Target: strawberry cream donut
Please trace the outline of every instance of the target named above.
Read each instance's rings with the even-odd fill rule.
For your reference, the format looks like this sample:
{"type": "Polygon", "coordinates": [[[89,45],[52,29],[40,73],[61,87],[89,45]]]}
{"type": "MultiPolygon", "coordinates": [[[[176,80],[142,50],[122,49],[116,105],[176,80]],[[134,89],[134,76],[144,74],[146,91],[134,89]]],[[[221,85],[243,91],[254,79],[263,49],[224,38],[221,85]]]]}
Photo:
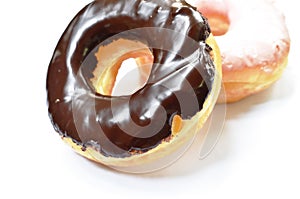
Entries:
{"type": "Polygon", "coordinates": [[[290,37],[285,22],[285,18],[281,12],[274,6],[272,2],[263,0],[188,0],[189,3],[197,7],[202,14],[207,17],[213,33],[220,48],[222,56],[223,80],[225,91],[224,95],[219,97],[219,102],[234,102],[267,88],[279,78],[287,64],[289,50],[290,48],[290,37]]]}

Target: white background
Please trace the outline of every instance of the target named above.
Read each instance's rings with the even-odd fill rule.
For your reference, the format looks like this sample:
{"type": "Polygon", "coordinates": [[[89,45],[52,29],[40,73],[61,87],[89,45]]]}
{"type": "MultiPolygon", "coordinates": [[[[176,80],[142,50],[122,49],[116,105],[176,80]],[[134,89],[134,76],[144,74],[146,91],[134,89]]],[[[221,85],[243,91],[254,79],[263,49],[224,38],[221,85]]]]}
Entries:
{"type": "Polygon", "coordinates": [[[199,159],[199,147],[194,145],[187,155],[170,167],[159,172],[145,175],[132,175],[117,172],[91,162],[77,155],[67,146],[60,139],[51,126],[47,113],[45,81],[47,69],[53,51],[61,34],[74,15],[89,1],[85,0],[68,1],[64,0],[40,1],[29,0],[25,1],[2,1],[0,8],[0,61],[1,66],[0,77],[0,122],[1,126],[0,149],[0,198],[103,198],[109,195],[122,198],[143,198],[166,197],[181,198],[186,195],[194,198],[300,198],[300,133],[299,129],[300,93],[299,63],[300,47],[299,11],[295,1],[289,0],[280,0],[279,4],[286,15],[287,23],[292,41],[289,64],[282,78],[270,89],[240,102],[228,106],[224,130],[218,144],[210,155],[203,160],[199,159]]]}

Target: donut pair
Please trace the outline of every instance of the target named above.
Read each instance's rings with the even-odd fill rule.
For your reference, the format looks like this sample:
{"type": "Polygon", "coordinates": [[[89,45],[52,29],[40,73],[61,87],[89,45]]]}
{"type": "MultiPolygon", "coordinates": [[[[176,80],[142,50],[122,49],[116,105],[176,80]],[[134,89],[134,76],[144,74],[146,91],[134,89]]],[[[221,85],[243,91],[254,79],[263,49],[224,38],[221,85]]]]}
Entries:
{"type": "MultiPolygon", "coordinates": [[[[175,152],[193,137],[202,127],[209,116],[219,96],[222,78],[222,67],[224,77],[227,101],[234,101],[252,93],[252,88],[263,88],[270,84],[265,83],[258,86],[256,81],[263,77],[260,72],[253,80],[243,78],[245,82],[235,79],[229,79],[244,74],[244,66],[240,66],[240,73],[227,71],[235,71],[237,67],[229,67],[231,58],[221,45],[222,58],[216,41],[211,33],[211,29],[206,18],[195,8],[184,1],[164,0],[99,0],[91,3],[81,10],[70,23],[58,43],[49,66],[47,78],[47,92],[49,116],[55,129],[61,136],[63,140],[74,148],[77,152],[85,157],[109,166],[126,167],[144,164],[155,161],[175,152]],[[134,59],[140,71],[140,77],[144,84],[131,95],[114,96],[113,91],[116,86],[118,72],[123,62],[129,58],[134,59]]],[[[273,72],[277,66],[277,61],[287,62],[285,58],[279,58],[276,53],[277,60],[269,67],[269,61],[262,60],[265,72],[280,74],[282,69],[273,72]]],[[[198,8],[212,20],[208,3],[198,3],[198,8]]],[[[290,44],[280,40],[279,44],[274,44],[279,53],[284,50],[283,46],[290,44]]],[[[228,26],[236,23],[227,15],[228,26]]],[[[254,71],[262,66],[249,67],[249,71],[254,71]]],[[[212,26],[212,31],[218,35],[218,30],[212,26]]],[[[272,80],[278,79],[277,75],[272,80]]],[[[222,24],[225,18],[221,18],[222,24]]]]}

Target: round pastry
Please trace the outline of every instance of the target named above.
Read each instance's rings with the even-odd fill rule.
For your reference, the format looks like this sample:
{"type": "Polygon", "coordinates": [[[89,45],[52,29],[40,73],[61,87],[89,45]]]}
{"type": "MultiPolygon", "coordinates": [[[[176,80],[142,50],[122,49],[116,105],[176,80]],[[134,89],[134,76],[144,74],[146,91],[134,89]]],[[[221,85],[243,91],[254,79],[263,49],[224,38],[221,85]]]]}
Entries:
{"type": "Polygon", "coordinates": [[[219,102],[234,102],[267,88],[279,78],[287,64],[289,50],[290,48],[290,40],[287,28],[285,24],[285,19],[283,15],[270,1],[262,0],[187,0],[191,4],[197,6],[198,10],[204,14],[208,19],[212,32],[215,36],[221,52],[223,69],[223,81],[226,93],[226,96],[220,95],[219,102]]]}
{"type": "Polygon", "coordinates": [[[92,160],[106,165],[124,167],[139,165],[157,160],[173,152],[193,137],[202,126],[210,114],[218,98],[221,82],[221,57],[216,43],[211,33],[207,22],[197,10],[183,1],[149,0],[102,0],[92,2],[80,11],[68,26],[58,43],[49,66],[47,78],[48,109],[50,118],[56,131],[60,134],[63,140],[70,145],[80,154],[92,160]],[[134,58],[141,69],[141,79],[148,79],[143,86],[131,95],[113,96],[112,92],[121,63],[128,58],[134,58]]]}

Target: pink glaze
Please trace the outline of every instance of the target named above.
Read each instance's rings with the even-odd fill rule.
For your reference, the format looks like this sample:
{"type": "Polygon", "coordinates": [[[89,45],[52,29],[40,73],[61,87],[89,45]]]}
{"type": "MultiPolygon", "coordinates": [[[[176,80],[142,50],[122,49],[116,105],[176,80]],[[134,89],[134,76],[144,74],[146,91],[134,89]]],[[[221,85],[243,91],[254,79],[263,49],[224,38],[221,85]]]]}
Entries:
{"type": "Polygon", "coordinates": [[[229,27],[227,32],[223,35],[215,37],[220,48],[223,60],[223,73],[225,82],[252,82],[259,81],[259,78],[264,72],[266,75],[271,74],[277,70],[278,64],[283,62],[286,58],[288,54],[290,45],[290,38],[285,23],[285,18],[281,12],[277,9],[271,1],[263,0],[188,0],[187,2],[192,5],[197,6],[198,10],[204,14],[208,12],[214,12],[218,15],[226,13],[229,20],[229,27]],[[260,72],[251,72],[252,78],[247,78],[243,75],[236,75],[232,78],[239,71],[252,68],[260,72]]]}

